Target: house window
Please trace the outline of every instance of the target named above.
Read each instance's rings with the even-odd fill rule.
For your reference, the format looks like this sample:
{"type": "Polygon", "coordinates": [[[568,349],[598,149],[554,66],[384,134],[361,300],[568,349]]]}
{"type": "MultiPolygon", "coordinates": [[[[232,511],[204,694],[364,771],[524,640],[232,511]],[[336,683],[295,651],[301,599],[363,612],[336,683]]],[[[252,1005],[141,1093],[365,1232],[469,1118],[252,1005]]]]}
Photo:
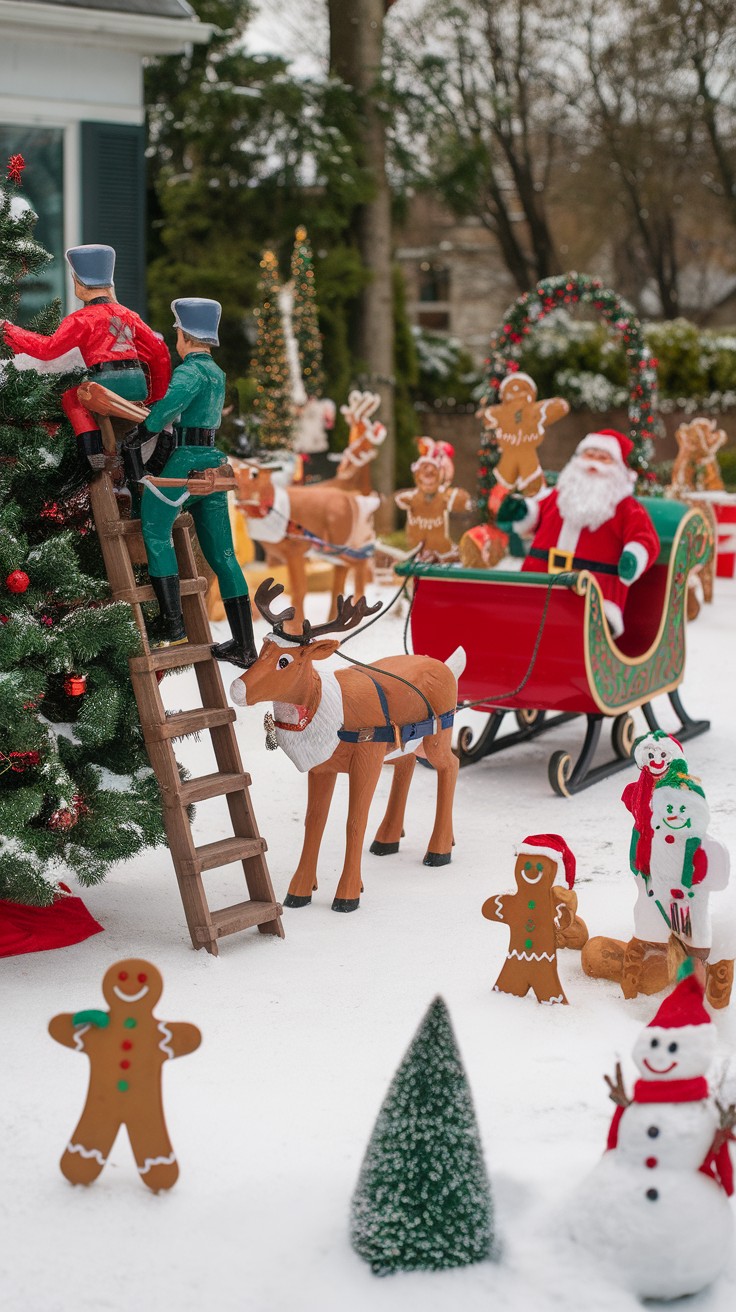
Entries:
{"type": "Polygon", "coordinates": [[[445,302],[449,301],[449,270],[446,266],[425,261],[419,265],[419,300],[424,303],[445,302]]]}
{"type": "Polygon", "coordinates": [[[26,324],[54,298],[64,299],[63,182],[63,129],[32,127],[0,123],[0,165],[4,165],[12,154],[22,154],[26,165],[16,203],[33,208],[38,216],[34,236],[53,257],[53,261],[23,281],[19,320],[26,324]]]}

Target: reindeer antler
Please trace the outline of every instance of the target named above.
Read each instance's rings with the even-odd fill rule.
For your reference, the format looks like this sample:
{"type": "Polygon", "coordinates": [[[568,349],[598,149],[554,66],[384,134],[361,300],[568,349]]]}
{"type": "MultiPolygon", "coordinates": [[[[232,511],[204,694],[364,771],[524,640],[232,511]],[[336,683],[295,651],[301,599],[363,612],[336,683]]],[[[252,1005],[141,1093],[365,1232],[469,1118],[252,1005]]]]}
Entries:
{"type": "Polygon", "coordinates": [[[272,627],[277,632],[281,631],[284,623],[295,618],[295,607],[289,607],[277,614],[271,608],[273,603],[280,594],[284,592],[284,585],[275,582],[273,577],[268,577],[258,587],[254,598],[256,606],[260,613],[272,627]]]}
{"type": "Polygon", "coordinates": [[[381,609],[381,601],[377,602],[374,606],[369,607],[366,598],[362,596],[355,600],[353,596],[344,597],[340,594],[337,599],[337,613],[335,617],[326,623],[312,628],[306,620],[303,627],[304,634],[310,638],[334,632],[346,632],[356,627],[367,616],[372,614],[381,609]]]}

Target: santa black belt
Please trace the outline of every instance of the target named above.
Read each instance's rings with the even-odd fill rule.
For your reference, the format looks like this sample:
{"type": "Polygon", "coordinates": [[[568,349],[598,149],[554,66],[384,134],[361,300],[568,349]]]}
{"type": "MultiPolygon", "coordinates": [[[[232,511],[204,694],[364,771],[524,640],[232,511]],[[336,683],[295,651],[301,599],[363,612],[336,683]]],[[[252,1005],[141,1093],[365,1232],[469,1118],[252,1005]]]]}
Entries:
{"type": "Polygon", "coordinates": [[[429,717],[419,722],[413,722],[403,726],[397,726],[390,720],[388,704],[385,693],[378,681],[369,675],[376,689],[385,720],[383,725],[353,730],[339,729],[336,734],[341,741],[350,743],[367,742],[380,742],[394,745],[397,749],[402,748],[410,741],[437,733],[453,724],[455,715],[455,708],[438,716],[429,717]]]}
{"type": "Polygon", "coordinates": [[[582,558],[560,549],[552,548],[547,550],[532,547],[529,551],[529,556],[547,562],[549,573],[557,573],[572,570],[588,570],[600,573],[618,576],[618,569],[616,565],[582,558]]]}
{"type": "Polygon", "coordinates": [[[216,428],[174,426],[173,431],[177,446],[206,446],[213,447],[215,442],[216,428]]]}

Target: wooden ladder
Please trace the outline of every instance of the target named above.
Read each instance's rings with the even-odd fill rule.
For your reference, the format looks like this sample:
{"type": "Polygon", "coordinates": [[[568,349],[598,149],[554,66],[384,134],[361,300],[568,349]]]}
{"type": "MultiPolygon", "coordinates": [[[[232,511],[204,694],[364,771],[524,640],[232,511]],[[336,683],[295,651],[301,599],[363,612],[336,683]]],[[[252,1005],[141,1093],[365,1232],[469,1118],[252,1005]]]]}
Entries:
{"type": "Polygon", "coordinates": [[[243,769],[233,723],[237,713],[227,702],[218,664],[211,654],[212,639],[204,599],[207,583],[198,573],[191,537],[192,516],[180,513],[172,529],[181,580],[182,606],[189,642],[151,651],[141,605],[155,598],[151,585],[137,585],[133,565],[148,563],[139,520],[121,519],[110,475],[104,471],[93,478],[90,485],[91,508],[114,601],[129,602],[140,633],[143,653],[128,660],[147,752],[161,792],[165,828],[193,946],[217,955],[219,938],[257,925],[259,932],[284,937],[281,906],[275,899],[265,855],[266,843],[258,831],[249,791],[251,778],[243,769]],[[203,707],[174,714],[165,713],[156,672],[190,665],[194,666],[203,707]],[[225,795],[233,831],[233,835],[197,847],[194,842],[187,809],[192,803],[225,795]],[[209,732],[218,771],[182,783],[174,754],[173,739],[203,731],[209,732]],[[203,872],[241,861],[249,899],[211,912],[202,879],[203,872]]]}

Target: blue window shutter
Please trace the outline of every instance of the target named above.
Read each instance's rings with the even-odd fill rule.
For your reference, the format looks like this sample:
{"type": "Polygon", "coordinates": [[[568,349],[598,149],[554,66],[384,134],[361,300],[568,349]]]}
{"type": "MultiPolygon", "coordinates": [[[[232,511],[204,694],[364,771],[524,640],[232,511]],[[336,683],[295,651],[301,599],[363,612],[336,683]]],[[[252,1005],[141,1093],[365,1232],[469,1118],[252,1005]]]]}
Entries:
{"type": "Polygon", "coordinates": [[[142,126],[83,121],[81,126],[82,188],[82,243],[109,243],[117,252],[115,276],[116,293],[121,303],[143,315],[146,309],[145,256],[145,131],[142,126]]]}

